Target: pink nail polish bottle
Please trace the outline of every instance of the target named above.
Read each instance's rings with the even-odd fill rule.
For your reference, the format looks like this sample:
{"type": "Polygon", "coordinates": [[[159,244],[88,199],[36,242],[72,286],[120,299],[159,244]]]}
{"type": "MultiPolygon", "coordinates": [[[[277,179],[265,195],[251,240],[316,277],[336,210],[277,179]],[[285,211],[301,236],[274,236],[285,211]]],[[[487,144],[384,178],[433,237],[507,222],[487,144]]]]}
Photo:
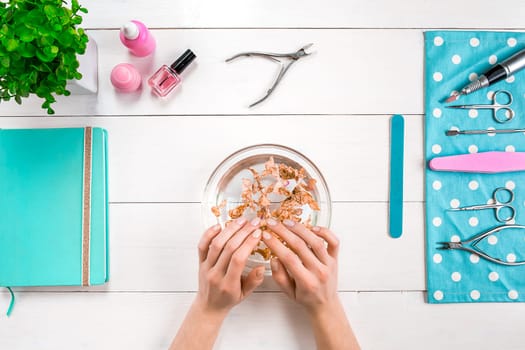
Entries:
{"type": "Polygon", "coordinates": [[[163,97],[170,93],[181,81],[180,75],[197,56],[192,51],[188,49],[170,66],[164,65],[155,73],[149,78],[148,83],[156,95],[163,97]]]}
{"type": "Polygon", "coordinates": [[[142,78],[140,74],[136,68],[131,64],[126,63],[122,63],[115,66],[112,71],[110,77],[112,83],[116,89],[122,92],[131,92],[136,91],[140,87],[142,82],[142,78]]]}
{"type": "Polygon", "coordinates": [[[120,31],[120,39],[123,44],[128,48],[133,55],[137,56],[142,57],[146,56],[150,54],[155,50],[156,44],[155,40],[151,33],[145,25],[141,21],[133,20],[123,25],[120,31]]]}

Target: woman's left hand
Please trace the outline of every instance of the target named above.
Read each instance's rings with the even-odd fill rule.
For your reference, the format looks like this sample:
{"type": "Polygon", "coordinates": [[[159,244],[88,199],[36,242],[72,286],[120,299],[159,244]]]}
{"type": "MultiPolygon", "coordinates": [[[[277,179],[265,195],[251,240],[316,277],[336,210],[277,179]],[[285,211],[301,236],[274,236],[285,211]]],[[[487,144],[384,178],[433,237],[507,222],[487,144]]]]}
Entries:
{"type": "Polygon", "coordinates": [[[225,315],[234,306],[239,303],[252,293],[255,288],[261,284],[264,278],[264,266],[253,269],[247,276],[242,276],[247,260],[261,239],[260,220],[256,218],[249,223],[243,217],[231,222],[222,231],[220,225],[216,225],[208,229],[204,234],[199,244],[199,290],[197,296],[197,301],[204,310],[225,315]]]}

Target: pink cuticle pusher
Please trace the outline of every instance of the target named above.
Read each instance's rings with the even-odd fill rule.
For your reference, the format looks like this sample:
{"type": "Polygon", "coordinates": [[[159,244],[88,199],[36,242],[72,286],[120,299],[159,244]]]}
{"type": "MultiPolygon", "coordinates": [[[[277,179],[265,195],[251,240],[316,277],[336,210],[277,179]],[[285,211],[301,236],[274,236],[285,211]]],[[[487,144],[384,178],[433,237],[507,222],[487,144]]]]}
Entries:
{"type": "Polygon", "coordinates": [[[491,152],[486,152],[437,157],[430,160],[429,165],[430,169],[437,171],[462,172],[473,173],[497,173],[508,172],[525,171],[525,152],[502,152],[495,151],[491,152]]]}

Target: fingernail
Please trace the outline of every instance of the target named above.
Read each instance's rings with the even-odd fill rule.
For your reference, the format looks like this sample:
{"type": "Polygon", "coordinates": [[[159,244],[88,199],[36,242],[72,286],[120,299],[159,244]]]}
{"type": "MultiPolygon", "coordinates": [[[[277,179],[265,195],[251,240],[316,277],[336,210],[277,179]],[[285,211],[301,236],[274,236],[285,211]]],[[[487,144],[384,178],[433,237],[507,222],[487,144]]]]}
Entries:
{"type": "Polygon", "coordinates": [[[262,269],[258,269],[256,273],[256,278],[260,279],[261,278],[263,277],[264,273],[262,269]]]}
{"type": "Polygon", "coordinates": [[[242,226],[243,225],[246,223],[246,218],[242,217],[241,217],[237,219],[236,222],[237,224],[242,226]]]}
{"type": "Polygon", "coordinates": [[[289,227],[293,227],[295,224],[295,222],[289,219],[285,219],[283,222],[283,224],[289,227]]]}
{"type": "Polygon", "coordinates": [[[266,220],[267,225],[270,226],[275,226],[277,225],[277,221],[271,218],[270,218],[266,220]]]}
{"type": "Polygon", "coordinates": [[[265,231],[263,233],[263,237],[266,241],[267,240],[271,239],[272,235],[269,233],[265,231]]]}
{"type": "Polygon", "coordinates": [[[279,265],[277,259],[278,258],[272,258],[270,263],[271,265],[271,267],[273,271],[277,271],[279,269],[279,265]]]}
{"type": "Polygon", "coordinates": [[[260,218],[257,217],[251,220],[251,224],[252,226],[256,226],[260,224],[261,221],[260,218]]]}
{"type": "Polygon", "coordinates": [[[217,224],[213,226],[212,229],[213,231],[217,231],[220,230],[221,226],[220,224],[217,224]]]}
{"type": "Polygon", "coordinates": [[[317,232],[318,232],[322,229],[320,227],[316,226],[312,228],[312,231],[317,232]]]}
{"type": "Polygon", "coordinates": [[[259,238],[261,235],[262,231],[260,229],[256,229],[258,230],[255,230],[252,234],[254,238],[259,238]]]}

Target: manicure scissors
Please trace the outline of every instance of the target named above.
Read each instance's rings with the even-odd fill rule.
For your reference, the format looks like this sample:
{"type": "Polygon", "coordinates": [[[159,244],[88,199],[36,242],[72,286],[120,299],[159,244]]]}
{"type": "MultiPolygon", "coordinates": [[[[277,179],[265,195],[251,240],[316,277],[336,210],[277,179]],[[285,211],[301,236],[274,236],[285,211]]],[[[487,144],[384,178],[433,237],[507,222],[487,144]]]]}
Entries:
{"type": "Polygon", "coordinates": [[[510,121],[514,118],[515,114],[514,110],[510,107],[513,101],[512,95],[509,91],[505,90],[498,90],[491,96],[492,104],[482,104],[460,105],[455,105],[447,106],[447,108],[464,109],[491,109],[492,111],[494,120],[499,123],[505,123],[510,121]],[[498,103],[498,96],[502,96],[500,95],[506,96],[509,102],[503,103],[498,103]],[[504,113],[500,113],[499,110],[504,111],[504,113]]]}
{"type": "Polygon", "coordinates": [[[515,208],[511,204],[514,199],[514,192],[511,190],[504,187],[500,187],[495,190],[492,197],[494,203],[488,204],[474,205],[470,206],[448,209],[454,211],[466,211],[475,210],[494,209],[496,219],[500,222],[505,223],[514,219],[516,214],[515,208]],[[508,216],[502,216],[502,210],[508,213],[508,216]],[[507,199],[501,197],[509,197],[507,199]]]}
{"type": "Polygon", "coordinates": [[[276,53],[254,52],[243,52],[226,59],[226,62],[229,62],[237,58],[242,57],[248,57],[255,56],[265,58],[270,60],[273,62],[280,64],[281,68],[279,73],[276,79],[272,85],[267,91],[266,95],[261,98],[253,103],[249,106],[250,108],[262,102],[268,98],[273,92],[293,63],[303,57],[311,54],[313,52],[306,52],[313,44],[308,44],[301,48],[295,52],[291,53],[286,53],[282,54],[276,53]],[[288,59],[289,61],[285,64],[280,58],[288,59]]]}
{"type": "Polygon", "coordinates": [[[511,262],[502,260],[491,256],[487,254],[477,247],[478,243],[485,238],[493,234],[506,229],[510,229],[514,228],[519,229],[525,229],[525,226],[519,225],[502,225],[485,232],[484,232],[473,237],[467,240],[456,242],[437,242],[437,244],[441,244],[442,246],[436,249],[443,250],[450,250],[454,249],[466,251],[477,255],[480,257],[492,262],[503,265],[514,266],[525,265],[525,261],[515,261],[511,262]]]}

